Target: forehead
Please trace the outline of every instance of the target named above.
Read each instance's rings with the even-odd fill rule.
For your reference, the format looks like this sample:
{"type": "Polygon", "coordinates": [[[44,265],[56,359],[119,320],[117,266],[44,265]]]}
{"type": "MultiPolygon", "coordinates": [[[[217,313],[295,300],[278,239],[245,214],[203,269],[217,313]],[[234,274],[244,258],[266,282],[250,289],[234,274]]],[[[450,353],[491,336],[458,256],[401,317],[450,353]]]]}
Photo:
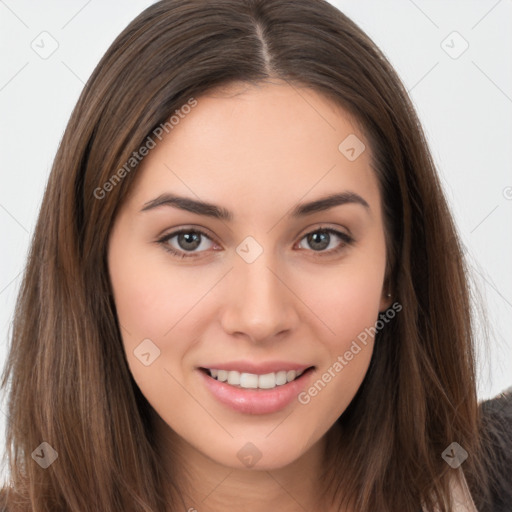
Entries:
{"type": "Polygon", "coordinates": [[[197,98],[197,104],[192,108],[184,110],[161,141],[155,138],[156,145],[143,160],[139,166],[132,194],[139,204],[150,199],[157,193],[172,191],[202,198],[215,198],[216,202],[231,205],[230,209],[236,210],[237,206],[247,214],[253,214],[270,205],[292,205],[302,200],[337,191],[349,190],[366,195],[370,201],[379,202],[376,178],[371,167],[371,150],[364,135],[353,118],[338,105],[311,89],[294,87],[284,81],[257,85],[234,84],[217,89],[197,98]]]}

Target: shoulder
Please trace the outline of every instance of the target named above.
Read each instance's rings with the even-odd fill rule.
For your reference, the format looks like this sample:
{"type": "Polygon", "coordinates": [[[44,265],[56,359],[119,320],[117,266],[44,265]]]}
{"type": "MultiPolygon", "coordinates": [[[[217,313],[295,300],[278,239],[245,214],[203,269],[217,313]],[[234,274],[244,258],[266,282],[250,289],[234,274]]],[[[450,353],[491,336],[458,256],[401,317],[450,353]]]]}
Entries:
{"type": "Polygon", "coordinates": [[[493,502],[491,510],[495,512],[509,512],[512,508],[512,386],[496,397],[483,401],[479,405],[481,416],[481,435],[484,452],[484,463],[488,470],[490,491],[493,502]]]}

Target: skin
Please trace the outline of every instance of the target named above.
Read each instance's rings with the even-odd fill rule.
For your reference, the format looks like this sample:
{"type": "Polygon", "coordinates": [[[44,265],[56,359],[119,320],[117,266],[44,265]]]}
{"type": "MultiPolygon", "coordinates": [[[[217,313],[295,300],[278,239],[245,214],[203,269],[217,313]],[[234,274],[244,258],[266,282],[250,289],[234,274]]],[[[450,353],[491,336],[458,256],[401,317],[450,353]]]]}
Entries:
{"type": "Polygon", "coordinates": [[[338,106],[310,89],[293,87],[282,81],[253,86],[236,84],[198,98],[198,104],[142,161],[131,189],[116,218],[109,241],[108,264],[127,360],[135,381],[155,411],[159,450],[171,468],[172,457],[181,457],[179,476],[187,476],[186,505],[199,511],[241,509],[249,512],[264,509],[285,511],[318,509],[321,498],[318,494],[326,435],[351,401],[365,376],[373,349],[372,338],[307,405],[296,400],[279,412],[258,415],[236,412],[219,403],[206,387],[197,367],[210,362],[244,359],[255,361],[283,360],[315,366],[306,387],[313,385],[351,345],[358,335],[377,321],[379,313],[391,305],[384,286],[386,255],[381,200],[376,176],[370,166],[370,146],[350,116],[338,106]],[[228,222],[166,206],[140,212],[145,204],[166,192],[214,203],[233,212],[233,220],[228,222]],[[362,196],[370,208],[352,202],[295,219],[288,214],[295,205],[347,190],[362,196]],[[194,251],[198,257],[179,259],[165,250],[165,243],[184,253],[188,245],[179,245],[177,236],[161,244],[156,240],[183,227],[201,229],[209,234],[194,251]],[[327,227],[353,235],[354,243],[348,245],[332,234],[327,248],[318,249],[305,235],[327,227]],[[247,236],[252,236],[264,250],[254,262],[248,264],[235,250],[247,236]],[[349,134],[355,134],[367,148],[352,162],[337,147],[349,134]],[[147,367],[133,353],[143,339],[151,339],[161,354],[147,367]],[[236,455],[250,441],[262,456],[255,466],[248,468],[236,455]]]}

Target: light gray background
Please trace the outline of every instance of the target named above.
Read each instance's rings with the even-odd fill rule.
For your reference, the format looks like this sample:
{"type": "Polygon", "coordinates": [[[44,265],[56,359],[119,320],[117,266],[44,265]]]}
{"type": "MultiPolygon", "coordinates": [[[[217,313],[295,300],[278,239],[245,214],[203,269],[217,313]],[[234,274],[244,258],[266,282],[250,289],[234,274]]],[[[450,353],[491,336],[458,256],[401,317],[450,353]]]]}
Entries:
{"type": "MultiPolygon", "coordinates": [[[[512,385],[512,231],[511,227],[512,195],[512,0],[436,0],[340,0],[332,2],[362,27],[385,53],[405,83],[419,114],[466,249],[474,280],[487,314],[490,341],[479,346],[478,392],[481,399],[490,397],[512,385]]],[[[47,0],[43,2],[24,0],[0,0],[0,148],[1,152],[0,195],[0,234],[2,246],[0,261],[0,367],[4,364],[15,301],[26,259],[27,251],[53,158],[72,109],[88,77],[107,48],[122,29],[152,1],[144,0],[107,1],[91,0],[47,0]],[[34,50],[49,51],[54,44],[59,46],[53,54],[44,59],[34,50]]],[[[3,439],[5,400],[3,396],[0,405],[0,443],[3,439]]]]}

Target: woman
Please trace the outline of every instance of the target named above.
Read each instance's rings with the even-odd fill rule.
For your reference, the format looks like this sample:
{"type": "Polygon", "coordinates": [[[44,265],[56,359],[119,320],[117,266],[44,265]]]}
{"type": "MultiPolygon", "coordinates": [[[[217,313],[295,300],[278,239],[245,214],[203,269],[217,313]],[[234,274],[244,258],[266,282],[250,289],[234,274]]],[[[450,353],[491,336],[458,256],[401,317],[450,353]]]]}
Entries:
{"type": "Polygon", "coordinates": [[[466,274],[458,240],[417,116],[395,72],[367,35],[326,1],[163,1],[146,8],[116,39],[91,76],[72,115],[57,154],[43,202],[20,295],[3,386],[10,380],[7,446],[11,475],[3,496],[6,510],[138,511],[211,510],[449,511],[506,510],[511,494],[499,472],[510,466],[510,450],[498,447],[511,434],[504,409],[483,415],[476,398],[472,324],[466,274]],[[500,455],[499,468],[488,459],[500,455]]]}

